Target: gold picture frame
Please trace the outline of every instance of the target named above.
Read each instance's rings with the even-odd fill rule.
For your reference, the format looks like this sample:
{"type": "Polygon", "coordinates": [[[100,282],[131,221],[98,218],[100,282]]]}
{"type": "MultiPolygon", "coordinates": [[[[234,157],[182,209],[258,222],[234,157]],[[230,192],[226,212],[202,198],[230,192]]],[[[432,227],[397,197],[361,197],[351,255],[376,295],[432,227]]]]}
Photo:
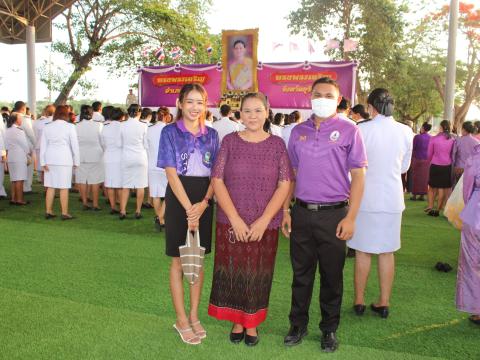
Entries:
{"type": "Polygon", "coordinates": [[[222,77],[221,90],[223,95],[253,92],[258,92],[257,68],[258,60],[257,56],[258,38],[259,28],[255,29],[235,30],[226,30],[222,31],[222,77]]]}

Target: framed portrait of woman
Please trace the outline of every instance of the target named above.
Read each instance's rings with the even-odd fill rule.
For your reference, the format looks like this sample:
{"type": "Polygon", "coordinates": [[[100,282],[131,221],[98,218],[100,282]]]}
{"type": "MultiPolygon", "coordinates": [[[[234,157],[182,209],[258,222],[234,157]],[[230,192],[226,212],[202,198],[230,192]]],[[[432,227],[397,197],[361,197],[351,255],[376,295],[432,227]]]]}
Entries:
{"type": "Polygon", "coordinates": [[[222,79],[222,93],[235,92],[254,92],[258,91],[257,71],[257,61],[258,29],[247,29],[245,30],[228,30],[222,31],[222,64],[223,68],[222,79]]]}

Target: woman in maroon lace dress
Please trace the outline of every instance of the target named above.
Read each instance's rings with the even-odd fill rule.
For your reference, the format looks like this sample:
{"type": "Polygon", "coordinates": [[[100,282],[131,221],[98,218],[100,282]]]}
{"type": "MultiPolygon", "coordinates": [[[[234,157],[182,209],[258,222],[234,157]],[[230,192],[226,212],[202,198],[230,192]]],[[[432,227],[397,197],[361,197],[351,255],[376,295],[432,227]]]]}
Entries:
{"type": "Polygon", "coordinates": [[[215,260],[213,282],[208,314],[220,320],[228,320],[234,324],[229,339],[236,344],[245,339],[246,345],[255,346],[258,342],[257,326],[266,319],[278,241],[278,231],[281,221],[282,213],[280,209],[288,194],[293,174],[284,142],[281,138],[267,133],[262,129],[268,114],[268,104],[265,96],[260,93],[251,93],[244,97],[241,104],[241,116],[246,129],[225,136],[212,173],[212,182],[219,207],[217,211],[215,260]]]}

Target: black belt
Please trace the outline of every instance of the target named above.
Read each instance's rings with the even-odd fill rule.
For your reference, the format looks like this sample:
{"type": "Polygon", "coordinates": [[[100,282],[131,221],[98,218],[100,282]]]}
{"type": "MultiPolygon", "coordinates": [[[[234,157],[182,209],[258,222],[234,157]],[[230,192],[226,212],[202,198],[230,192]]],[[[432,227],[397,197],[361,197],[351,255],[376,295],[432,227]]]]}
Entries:
{"type": "Polygon", "coordinates": [[[311,211],[316,211],[333,209],[337,209],[345,207],[348,205],[348,200],[343,201],[339,202],[327,203],[308,203],[303,201],[299,199],[296,199],[296,204],[311,211]]]}

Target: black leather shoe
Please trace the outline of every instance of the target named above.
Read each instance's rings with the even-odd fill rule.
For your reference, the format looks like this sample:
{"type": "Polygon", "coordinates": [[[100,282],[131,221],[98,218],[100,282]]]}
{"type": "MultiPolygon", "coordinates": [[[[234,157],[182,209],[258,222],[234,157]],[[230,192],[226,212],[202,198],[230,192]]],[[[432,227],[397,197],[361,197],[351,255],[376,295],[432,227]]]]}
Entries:
{"type": "Polygon", "coordinates": [[[480,318],[477,317],[479,316],[471,315],[469,318],[469,322],[470,320],[473,324],[478,325],[480,326],[480,318]]]}
{"type": "Polygon", "coordinates": [[[321,343],[321,347],[322,351],[330,353],[335,351],[337,350],[339,345],[335,332],[324,332],[322,336],[321,343]]]}
{"type": "Polygon", "coordinates": [[[382,317],[380,318],[386,319],[389,315],[389,307],[387,306],[380,306],[378,307],[373,304],[370,305],[371,310],[377,313],[382,317]]]}
{"type": "Polygon", "coordinates": [[[135,215],[135,219],[141,219],[143,217],[141,213],[137,213],[136,211],[135,215]]]}
{"type": "Polygon", "coordinates": [[[257,345],[259,341],[258,330],[257,331],[257,336],[252,336],[245,333],[245,345],[250,346],[252,347],[257,345]]]}
{"type": "MultiPolygon", "coordinates": [[[[231,332],[230,335],[230,341],[235,344],[239,344],[244,338],[245,334],[245,331],[240,332],[242,333],[235,333],[231,332]]],[[[233,328],[232,329],[233,331],[233,328]]]]}
{"type": "Polygon", "coordinates": [[[364,313],[366,309],[366,306],[363,304],[355,304],[353,307],[354,311],[357,316],[362,316],[364,313]]]}
{"type": "Polygon", "coordinates": [[[45,213],[45,219],[48,219],[46,220],[53,218],[57,217],[56,216],[55,214],[47,213],[45,213]]]}
{"type": "Polygon", "coordinates": [[[120,213],[119,215],[119,219],[122,220],[124,220],[126,218],[126,214],[124,213],[120,213]]]}
{"type": "Polygon", "coordinates": [[[287,346],[292,346],[300,344],[302,342],[302,338],[306,336],[308,332],[307,326],[300,327],[298,326],[294,326],[292,325],[289,330],[288,334],[285,336],[284,340],[284,344],[287,346]]]}

